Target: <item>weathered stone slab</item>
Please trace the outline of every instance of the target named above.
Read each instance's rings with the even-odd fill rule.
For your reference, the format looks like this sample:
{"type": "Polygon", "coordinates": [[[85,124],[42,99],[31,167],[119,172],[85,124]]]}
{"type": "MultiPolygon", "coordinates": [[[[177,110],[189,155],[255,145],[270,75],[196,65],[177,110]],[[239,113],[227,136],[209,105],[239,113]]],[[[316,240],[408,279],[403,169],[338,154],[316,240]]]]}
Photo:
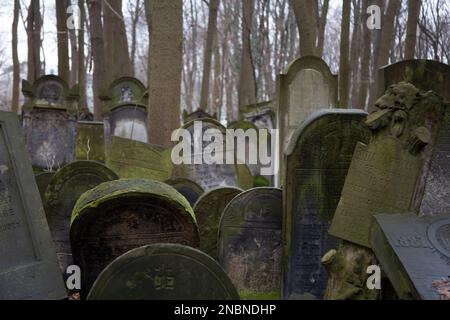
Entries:
{"type": "Polygon", "coordinates": [[[73,209],[76,203],[82,194],[102,183],[118,179],[118,176],[110,169],[100,163],[92,161],[77,161],[65,166],[58,171],[48,185],[44,200],[45,210],[48,222],[56,248],[57,256],[61,270],[65,272],[68,265],[73,265],[72,253],[70,241],[70,223],[73,209]]]}
{"type": "Polygon", "coordinates": [[[84,122],[79,121],[77,124],[77,136],[76,159],[79,160],[96,161],[104,163],[105,161],[105,145],[104,124],[103,122],[83,121],[84,122]]]}
{"type": "Polygon", "coordinates": [[[371,134],[369,129],[364,122],[368,114],[360,110],[331,109],[313,113],[294,133],[290,144],[285,153],[285,160],[286,166],[284,174],[285,205],[284,210],[284,235],[286,246],[283,259],[283,299],[289,299],[293,297],[312,296],[322,300],[326,288],[328,275],[321,263],[321,258],[327,251],[338,247],[339,241],[327,233],[337,207],[356,144],[360,141],[368,144],[371,134]]]}
{"type": "Polygon", "coordinates": [[[26,151],[17,116],[12,113],[0,112],[0,253],[0,299],[62,299],[66,297],[66,292],[58,266],[55,252],[36,183],[34,177],[29,157],[26,151]]]}
{"type": "Polygon", "coordinates": [[[233,187],[220,187],[211,190],[200,197],[194,207],[199,229],[200,241],[200,249],[215,259],[218,260],[217,249],[217,234],[218,234],[220,218],[225,208],[231,200],[244,190],[233,187]]]}
{"type": "Polygon", "coordinates": [[[282,193],[280,189],[272,188],[254,188],[238,195],[227,205],[221,218],[219,229],[218,249],[219,261],[237,288],[242,298],[253,299],[280,299],[282,240],[281,232],[282,226],[282,193]]]}
{"type": "Polygon", "coordinates": [[[418,217],[413,214],[406,214],[386,215],[375,215],[371,236],[372,247],[381,265],[382,270],[388,277],[400,299],[419,299],[430,300],[449,299],[448,291],[450,278],[450,214],[445,214],[434,216],[418,217]]]}
{"type": "Polygon", "coordinates": [[[128,139],[113,136],[108,150],[106,164],[110,168],[118,174],[120,178],[142,178],[160,181],[165,181],[171,177],[172,163],[170,155],[171,151],[158,146],[128,139]]]}
{"type": "Polygon", "coordinates": [[[70,234],[74,261],[82,269],[82,286],[83,294],[86,294],[99,274],[111,261],[130,250],[144,245],[158,243],[176,243],[196,247],[199,241],[197,225],[194,213],[188,201],[172,187],[162,182],[147,180],[124,179],[101,184],[82,195],[78,201],[73,211],[70,234]]]}
{"type": "Polygon", "coordinates": [[[45,198],[45,194],[47,187],[54,176],[55,174],[55,172],[43,172],[35,175],[36,182],[41,198],[42,202],[43,202],[45,198]]]}
{"type": "Polygon", "coordinates": [[[187,199],[191,205],[193,207],[196,202],[199,198],[204,192],[203,188],[198,184],[190,179],[184,178],[172,178],[165,181],[164,182],[169,185],[173,187],[187,199]]]}
{"type": "Polygon", "coordinates": [[[89,294],[88,299],[93,300],[230,300],[238,300],[239,296],[235,288],[223,270],[212,258],[197,250],[186,246],[171,244],[154,244],[135,249],[126,253],[109,265],[100,275],[89,294]]]}

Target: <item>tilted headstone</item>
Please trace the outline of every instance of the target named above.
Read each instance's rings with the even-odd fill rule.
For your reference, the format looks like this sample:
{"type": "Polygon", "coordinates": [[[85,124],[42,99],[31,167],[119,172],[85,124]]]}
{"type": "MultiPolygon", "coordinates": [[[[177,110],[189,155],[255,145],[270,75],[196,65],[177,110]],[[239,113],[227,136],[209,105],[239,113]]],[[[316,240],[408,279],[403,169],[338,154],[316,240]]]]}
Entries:
{"type": "Polygon", "coordinates": [[[65,272],[68,265],[73,265],[72,253],[70,241],[70,226],[72,211],[76,203],[82,194],[102,183],[118,179],[118,176],[110,169],[100,163],[92,161],[76,161],[60,169],[54,176],[50,182],[46,190],[44,204],[47,219],[56,247],[57,256],[61,270],[65,272]]]}
{"type": "Polygon", "coordinates": [[[113,262],[100,274],[88,296],[88,300],[231,300],[238,300],[239,296],[235,288],[221,267],[210,257],[198,250],[185,246],[173,244],[155,244],[138,248],[130,251],[121,256],[113,262]]]}
{"type": "Polygon", "coordinates": [[[268,101],[260,103],[246,106],[240,108],[239,113],[240,111],[240,116],[242,120],[251,122],[260,129],[276,129],[276,122],[274,109],[273,105],[273,101],[268,101]]]}
{"type": "Polygon", "coordinates": [[[328,275],[321,263],[321,258],[327,251],[338,247],[339,241],[327,233],[340,198],[344,183],[357,142],[368,143],[370,136],[370,131],[364,122],[368,113],[358,110],[333,109],[315,112],[294,132],[291,142],[285,153],[284,189],[285,193],[284,220],[284,236],[286,245],[283,265],[283,297],[287,299],[311,295],[322,300],[326,288],[328,275]]]}
{"type": "Polygon", "coordinates": [[[366,122],[373,132],[373,137],[368,145],[358,143],[353,157],[343,190],[330,230],[330,234],[353,243],[370,248],[369,233],[372,215],[379,213],[391,214],[408,211],[414,206],[413,199],[416,191],[417,183],[423,179],[420,175],[423,164],[422,155],[427,145],[432,144],[436,138],[438,128],[444,113],[444,106],[441,98],[432,92],[421,92],[409,83],[402,82],[390,87],[385,94],[376,103],[377,110],[369,115],[366,122]]]}
{"type": "Polygon", "coordinates": [[[67,295],[58,265],[54,247],[34,177],[29,157],[26,151],[21,130],[16,116],[12,113],[0,112],[0,253],[0,299],[64,299],[67,295]]]}
{"type": "Polygon", "coordinates": [[[82,293],[86,294],[98,275],[111,261],[130,250],[144,245],[158,243],[176,243],[194,247],[198,246],[199,238],[195,215],[188,201],[172,187],[162,182],[147,180],[123,179],[102,184],[82,195],[78,201],[73,211],[70,234],[74,261],[82,269],[82,293]]]}
{"type": "Polygon", "coordinates": [[[113,136],[108,150],[106,164],[119,175],[120,178],[141,178],[164,181],[170,178],[172,170],[171,150],[162,148],[162,147],[137,141],[113,136]]]}
{"type": "Polygon", "coordinates": [[[385,215],[375,215],[371,235],[372,247],[383,271],[388,277],[400,299],[416,299],[431,300],[450,299],[450,214],[443,214],[435,216],[426,216],[420,218],[413,214],[407,214],[385,215]]]}
{"type": "Polygon", "coordinates": [[[35,175],[36,182],[41,198],[42,201],[44,201],[45,197],[45,193],[48,185],[55,174],[55,172],[42,172],[35,175]]]}
{"type": "Polygon", "coordinates": [[[148,93],[143,85],[138,79],[131,77],[122,77],[114,81],[110,86],[107,94],[101,95],[100,98],[103,102],[103,109],[102,111],[107,134],[107,141],[112,136],[116,136],[148,143],[148,112],[147,108],[148,100],[148,93]]]}
{"type": "Polygon", "coordinates": [[[77,136],[76,159],[79,160],[96,161],[104,163],[105,161],[105,145],[104,124],[103,122],[83,121],[84,122],[79,121],[77,124],[77,136]]]}
{"type": "Polygon", "coordinates": [[[198,199],[204,192],[203,188],[195,182],[189,179],[185,178],[172,178],[163,182],[173,187],[187,199],[191,205],[193,207],[198,199]]]}
{"type": "MultiPolygon", "coordinates": [[[[450,110],[447,108],[446,118],[442,123],[435,145],[430,146],[428,152],[425,152],[423,157],[424,161],[423,171],[421,176],[427,178],[419,182],[421,184],[415,198],[415,209],[420,211],[420,214],[427,215],[450,212],[450,187],[450,167],[448,159],[450,152],[450,110]]],[[[382,92],[391,84],[401,81],[406,81],[412,84],[421,90],[426,91],[431,90],[443,97],[445,103],[450,103],[450,66],[436,61],[426,60],[407,60],[386,66],[380,69],[380,78],[379,88],[382,92]]]]}
{"type": "Polygon", "coordinates": [[[31,156],[32,165],[37,168],[53,171],[75,160],[76,146],[76,126],[78,107],[78,87],[76,86],[69,91],[67,83],[60,78],[55,76],[43,76],[37,80],[31,85],[27,81],[23,81],[22,88],[26,101],[23,107],[23,129],[25,136],[26,145],[31,156]]]}
{"type": "Polygon", "coordinates": [[[200,239],[200,249],[215,259],[218,260],[217,249],[217,237],[220,219],[225,208],[231,200],[243,191],[243,190],[233,187],[220,187],[211,190],[200,197],[194,207],[194,212],[195,212],[198,224],[200,239]]]}
{"type": "Polygon", "coordinates": [[[242,298],[251,299],[280,299],[281,281],[282,229],[282,193],[280,189],[272,188],[255,188],[237,195],[225,208],[220,221],[218,245],[219,262],[227,273],[238,290],[242,298]]]}

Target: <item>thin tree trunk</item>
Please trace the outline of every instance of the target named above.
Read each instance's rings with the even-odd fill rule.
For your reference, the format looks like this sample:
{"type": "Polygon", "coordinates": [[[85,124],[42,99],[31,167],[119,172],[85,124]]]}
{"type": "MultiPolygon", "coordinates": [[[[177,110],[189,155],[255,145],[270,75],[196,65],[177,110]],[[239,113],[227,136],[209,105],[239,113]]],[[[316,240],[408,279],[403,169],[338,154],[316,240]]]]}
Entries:
{"type": "Polygon", "coordinates": [[[360,69],[361,42],[361,26],[363,22],[361,19],[361,0],[352,0],[353,6],[354,27],[352,35],[350,55],[351,85],[350,105],[353,107],[361,107],[358,105],[359,97],[359,91],[360,85],[359,81],[360,69]]]}
{"type": "Polygon", "coordinates": [[[297,25],[300,35],[300,56],[312,55],[316,55],[316,40],[317,36],[315,13],[315,7],[314,0],[291,0],[291,5],[293,9],[296,19],[297,25]]]}
{"type": "Polygon", "coordinates": [[[41,23],[40,4],[40,0],[30,0],[30,4],[28,9],[27,26],[28,57],[28,76],[27,78],[29,82],[33,82],[38,79],[41,75],[41,62],[40,58],[41,38],[41,23]]]}
{"type": "Polygon", "coordinates": [[[341,34],[340,39],[341,40],[340,47],[340,59],[339,82],[339,89],[340,107],[348,107],[349,95],[349,84],[350,80],[349,63],[349,39],[350,27],[351,5],[350,1],[343,1],[342,14],[341,34]]]}
{"type": "MultiPolygon", "coordinates": [[[[361,59],[361,81],[359,91],[359,97],[357,105],[361,107],[362,109],[366,110],[366,106],[368,90],[370,79],[370,62],[369,64],[371,53],[371,42],[370,29],[363,25],[362,41],[363,47],[363,51],[361,59]]],[[[363,0],[363,13],[366,13],[369,5],[369,0],[363,0]]],[[[365,19],[363,17],[363,23],[365,23],[365,19]]]]}
{"type": "Polygon", "coordinates": [[[320,16],[318,32],[318,34],[317,55],[321,57],[323,56],[324,43],[327,18],[329,7],[329,0],[324,0],[322,7],[322,12],[320,16]]]}
{"type": "Polygon", "coordinates": [[[180,97],[182,66],[183,19],[183,6],[181,0],[162,1],[160,0],[146,0],[146,8],[150,33],[149,68],[149,106],[151,110],[149,113],[149,142],[168,147],[172,146],[171,139],[172,132],[180,126],[180,97]]]}
{"type": "Polygon", "coordinates": [[[69,39],[67,25],[66,2],[65,0],[55,0],[56,13],[57,25],[57,37],[58,59],[58,74],[65,82],[69,83],[70,78],[69,55],[68,47],[69,43],[69,39]]]}
{"type": "Polygon", "coordinates": [[[80,111],[86,114],[89,113],[89,108],[87,103],[86,90],[86,76],[85,53],[85,30],[86,26],[85,25],[86,17],[85,4],[85,0],[78,0],[78,5],[80,9],[80,28],[78,31],[78,82],[80,94],[80,98],[79,103],[80,107],[80,111]]]}
{"type": "Polygon", "coordinates": [[[11,111],[18,114],[19,106],[20,84],[20,63],[18,55],[18,26],[20,7],[20,0],[14,0],[14,8],[12,30],[12,48],[13,70],[13,79],[12,102],[12,106],[11,111]]]}
{"type": "Polygon", "coordinates": [[[421,4],[421,0],[408,0],[408,16],[406,36],[405,47],[405,59],[414,59],[415,55],[416,48],[417,34],[418,21],[419,17],[421,4]]]}
{"type": "Polygon", "coordinates": [[[136,72],[135,67],[136,61],[135,63],[136,57],[137,27],[139,20],[140,14],[142,9],[141,4],[141,0],[137,0],[136,3],[133,14],[132,13],[131,30],[131,63],[133,74],[136,72]]]}

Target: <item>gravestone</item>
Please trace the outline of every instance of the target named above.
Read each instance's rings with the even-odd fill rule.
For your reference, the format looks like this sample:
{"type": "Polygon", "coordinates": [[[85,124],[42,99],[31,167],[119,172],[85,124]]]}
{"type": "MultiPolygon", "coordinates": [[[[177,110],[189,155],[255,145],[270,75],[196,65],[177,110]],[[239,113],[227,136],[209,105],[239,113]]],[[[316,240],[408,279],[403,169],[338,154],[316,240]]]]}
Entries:
{"type": "Polygon", "coordinates": [[[17,117],[14,113],[0,112],[0,253],[0,300],[36,299],[63,299],[67,296],[57,262],[55,251],[34,177],[28,154],[27,154],[17,117]]]}
{"type": "Polygon", "coordinates": [[[242,299],[279,299],[281,282],[282,228],[282,193],[280,189],[272,188],[255,188],[240,194],[233,199],[224,210],[220,221],[218,239],[218,254],[220,263],[238,290],[242,299]]]}
{"type": "Polygon", "coordinates": [[[208,118],[216,120],[217,118],[217,114],[211,115],[201,109],[199,109],[191,113],[188,113],[185,109],[183,112],[183,123],[186,124],[192,121],[205,118],[208,118]]]}
{"type": "Polygon", "coordinates": [[[374,215],[374,222],[371,234],[372,247],[381,265],[382,270],[388,277],[400,299],[414,299],[431,300],[450,299],[450,214],[445,214],[434,216],[417,217],[413,214],[407,214],[385,215],[374,215]]]}
{"type": "Polygon", "coordinates": [[[142,178],[161,181],[165,181],[171,177],[172,166],[172,162],[170,157],[171,153],[171,149],[165,149],[159,146],[128,139],[113,136],[107,154],[106,165],[118,174],[120,178],[142,178]]]}
{"type": "Polygon", "coordinates": [[[22,84],[22,91],[26,99],[22,109],[23,117],[23,128],[26,144],[31,157],[32,164],[35,168],[44,169],[48,171],[53,171],[75,160],[76,140],[76,126],[79,94],[77,86],[69,90],[67,83],[59,77],[53,76],[43,76],[31,84],[24,80],[22,84]]]}
{"type": "Polygon", "coordinates": [[[103,122],[83,121],[79,121],[77,124],[77,136],[76,159],[79,160],[96,161],[104,163],[105,161],[105,143],[104,126],[103,122]]]}
{"type": "Polygon", "coordinates": [[[275,129],[276,125],[275,114],[273,105],[273,101],[269,101],[246,106],[239,109],[241,119],[245,121],[251,122],[260,129],[275,129]]]}
{"type": "Polygon", "coordinates": [[[99,97],[103,103],[102,113],[105,124],[107,140],[114,136],[130,139],[143,142],[148,142],[148,112],[147,108],[148,100],[148,93],[143,85],[138,79],[131,77],[122,77],[112,82],[107,93],[99,97]]]}
{"type": "Polygon", "coordinates": [[[321,263],[321,258],[327,251],[338,247],[339,241],[327,233],[341,195],[344,183],[357,142],[369,143],[370,131],[364,122],[368,114],[360,110],[354,110],[332,109],[319,111],[312,114],[305,121],[294,133],[290,144],[285,153],[284,188],[285,192],[284,223],[284,235],[286,246],[283,259],[283,299],[291,299],[295,297],[313,296],[322,300],[327,284],[328,275],[321,263]]]}
{"type": "Polygon", "coordinates": [[[187,199],[191,205],[193,207],[198,199],[204,192],[203,188],[195,182],[189,179],[183,178],[172,178],[165,181],[164,182],[169,185],[173,187],[187,199]]]}
{"type": "Polygon", "coordinates": [[[100,163],[92,161],[76,161],[60,169],[54,176],[48,185],[44,200],[44,204],[48,222],[56,248],[57,256],[61,270],[65,272],[68,265],[73,265],[72,252],[70,242],[70,223],[73,209],[77,201],[82,194],[102,183],[118,179],[118,176],[110,169],[100,163]]]}
{"type": "Polygon", "coordinates": [[[239,300],[239,295],[230,280],[215,260],[200,251],[186,246],[171,244],[155,244],[138,248],[130,251],[121,256],[109,265],[100,275],[89,294],[88,299],[93,300],[239,300]]]}
{"type": "Polygon", "coordinates": [[[47,187],[54,176],[55,174],[55,172],[43,172],[35,175],[36,182],[39,192],[42,202],[43,202],[45,198],[45,194],[47,187]]]}
{"type": "Polygon", "coordinates": [[[175,243],[197,247],[199,242],[197,225],[194,213],[188,201],[171,186],[157,181],[133,179],[124,179],[101,184],[82,195],[78,201],[73,211],[70,234],[74,262],[82,269],[82,293],[86,294],[99,274],[111,261],[130,250],[144,245],[156,243],[175,243]]]}
{"type": "Polygon", "coordinates": [[[220,219],[221,216],[225,208],[231,200],[243,191],[243,190],[233,187],[220,187],[211,190],[200,197],[194,207],[194,212],[195,212],[198,224],[200,239],[200,249],[215,259],[218,260],[217,249],[217,237],[220,219]]]}
{"type": "Polygon", "coordinates": [[[207,118],[203,118],[185,124],[181,129],[185,129],[189,131],[191,135],[191,155],[186,157],[183,164],[174,164],[172,176],[185,177],[197,182],[205,191],[221,186],[237,186],[239,185],[235,164],[226,164],[226,131],[225,127],[215,120],[207,118]],[[222,133],[223,145],[223,151],[219,156],[223,160],[223,164],[206,164],[203,157],[203,150],[212,143],[209,141],[204,141],[203,136],[210,138],[205,132],[211,129],[218,130],[222,133]],[[196,147],[201,150],[196,154],[196,147]]]}
{"type": "MultiPolygon", "coordinates": [[[[450,190],[448,186],[450,183],[450,167],[448,164],[448,155],[450,151],[450,110],[447,108],[446,118],[443,122],[435,145],[429,146],[428,151],[424,153],[424,163],[422,175],[425,179],[421,182],[415,197],[415,210],[419,211],[421,215],[427,215],[450,212],[450,190]]],[[[431,90],[443,97],[445,103],[450,103],[450,66],[436,61],[428,60],[407,60],[386,66],[380,69],[380,78],[379,89],[383,90],[393,83],[400,81],[406,81],[411,83],[419,89],[425,91],[431,90]]]]}

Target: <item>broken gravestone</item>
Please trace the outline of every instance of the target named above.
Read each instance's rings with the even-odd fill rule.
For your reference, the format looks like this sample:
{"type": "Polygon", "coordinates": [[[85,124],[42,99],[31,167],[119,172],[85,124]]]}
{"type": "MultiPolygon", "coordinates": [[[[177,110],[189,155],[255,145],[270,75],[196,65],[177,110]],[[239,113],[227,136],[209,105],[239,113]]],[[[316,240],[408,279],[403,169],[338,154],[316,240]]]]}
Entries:
{"type": "Polygon", "coordinates": [[[48,222],[56,248],[57,255],[61,270],[65,273],[67,266],[73,264],[71,247],[70,242],[70,223],[73,209],[75,204],[82,194],[100,184],[108,181],[117,180],[118,176],[110,169],[100,163],[92,161],[76,161],[60,169],[54,176],[50,182],[46,190],[44,204],[48,222]]]}
{"type": "Polygon", "coordinates": [[[343,189],[329,232],[332,235],[345,240],[337,252],[328,254],[323,258],[323,262],[329,273],[329,284],[326,294],[327,299],[375,299],[379,292],[367,289],[364,285],[367,279],[366,269],[369,265],[376,264],[376,260],[370,248],[369,233],[373,215],[381,213],[390,214],[405,212],[414,209],[414,198],[419,181],[422,181],[423,154],[427,145],[432,145],[443,117],[444,105],[441,98],[433,92],[422,92],[409,83],[401,82],[391,86],[375,105],[377,109],[367,117],[366,123],[372,131],[372,137],[368,146],[358,142],[343,189]]]}
{"type": "Polygon", "coordinates": [[[187,199],[191,205],[193,207],[198,199],[204,192],[203,188],[195,182],[189,179],[185,178],[172,178],[165,181],[164,182],[169,185],[173,187],[187,199]]]}
{"type": "Polygon", "coordinates": [[[23,81],[22,88],[26,101],[23,107],[23,130],[27,147],[30,154],[33,167],[50,171],[56,170],[61,167],[75,160],[76,138],[76,126],[79,94],[77,85],[69,91],[67,83],[59,77],[50,75],[41,77],[31,85],[27,81],[23,81]]]}
{"type": "Polygon", "coordinates": [[[21,130],[16,115],[12,113],[0,112],[0,253],[0,299],[4,300],[33,299],[64,299],[67,295],[58,265],[54,247],[31,166],[29,157],[26,151],[21,130]]]}
{"type": "Polygon", "coordinates": [[[285,205],[284,210],[284,236],[286,245],[283,265],[283,298],[292,299],[311,295],[322,300],[326,288],[328,275],[321,263],[322,256],[328,251],[338,247],[339,240],[327,233],[334,215],[357,142],[368,143],[370,136],[370,131],[364,123],[367,113],[357,110],[332,109],[315,112],[294,132],[291,142],[285,153],[285,160],[286,166],[284,174],[285,205]]]}
{"type": "Polygon", "coordinates": [[[106,130],[107,141],[113,136],[117,136],[143,142],[148,142],[148,112],[147,108],[148,100],[147,92],[144,85],[138,79],[131,77],[124,77],[114,80],[108,90],[107,94],[101,95],[100,98],[103,103],[102,112],[106,130]]]}
{"type": "Polygon", "coordinates": [[[77,138],[76,155],[76,159],[80,161],[84,160],[91,161],[105,162],[105,145],[104,126],[103,122],[83,121],[79,121],[77,124],[77,138]]]}
{"type": "Polygon", "coordinates": [[[382,215],[374,215],[374,222],[371,234],[372,247],[384,273],[387,275],[397,294],[400,299],[443,300],[450,300],[450,214],[444,214],[433,216],[418,217],[413,214],[382,215]]]}
{"type": "Polygon", "coordinates": [[[218,260],[217,251],[217,237],[219,226],[220,218],[225,208],[231,200],[243,191],[243,190],[233,187],[219,187],[214,189],[213,189],[201,196],[195,204],[194,209],[198,224],[200,239],[200,249],[215,259],[218,260]]]}
{"type": "Polygon", "coordinates": [[[82,195],[78,201],[73,211],[70,234],[74,261],[82,269],[82,293],[86,294],[99,274],[111,261],[130,250],[144,245],[156,243],[176,243],[196,247],[199,241],[197,225],[194,213],[188,201],[172,187],[161,182],[146,180],[124,179],[101,184],[82,195]]]}
{"type": "Polygon", "coordinates": [[[238,290],[242,299],[279,299],[281,282],[282,228],[282,193],[280,189],[272,188],[254,188],[238,195],[230,202],[224,210],[220,221],[218,239],[218,254],[220,263],[238,290]]]}
{"type": "Polygon", "coordinates": [[[175,244],[154,244],[141,247],[130,251],[121,256],[105,268],[98,278],[89,294],[88,299],[93,300],[239,300],[239,296],[235,288],[221,267],[210,257],[198,250],[186,246],[175,244]]]}

